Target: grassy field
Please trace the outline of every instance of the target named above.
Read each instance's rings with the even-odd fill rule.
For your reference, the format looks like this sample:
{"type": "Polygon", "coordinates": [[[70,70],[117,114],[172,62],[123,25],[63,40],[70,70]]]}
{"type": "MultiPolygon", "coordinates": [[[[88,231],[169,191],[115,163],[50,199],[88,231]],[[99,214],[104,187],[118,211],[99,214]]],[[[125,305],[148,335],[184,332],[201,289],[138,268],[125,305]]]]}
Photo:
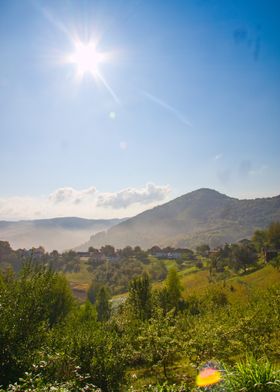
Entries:
{"type": "MultiPolygon", "coordinates": [[[[250,292],[253,288],[263,289],[267,288],[280,281],[280,272],[275,269],[269,264],[264,267],[246,274],[240,275],[232,275],[228,277],[226,281],[222,281],[210,282],[209,270],[207,270],[205,266],[203,269],[199,269],[195,266],[185,263],[179,271],[179,275],[181,279],[181,283],[183,288],[182,294],[185,299],[189,295],[205,293],[209,287],[224,288],[230,301],[246,300],[250,292]]],[[[66,273],[66,276],[69,281],[74,294],[79,300],[84,301],[86,298],[86,293],[94,275],[88,271],[87,266],[86,259],[82,258],[79,272],[71,273],[66,273]]],[[[163,260],[163,261],[168,271],[171,267],[177,267],[176,260],[163,260]]],[[[123,293],[113,297],[114,302],[123,301],[127,294],[123,293]]],[[[153,282],[153,288],[162,288],[163,282],[153,282]]],[[[151,263],[155,263],[158,262],[156,258],[151,257],[151,263]]]]}
{"type": "Polygon", "coordinates": [[[261,289],[265,289],[275,284],[280,282],[280,272],[278,271],[270,265],[266,265],[265,267],[244,275],[233,276],[229,278],[224,282],[209,283],[209,271],[205,270],[183,271],[181,273],[181,280],[183,288],[183,296],[185,297],[191,294],[199,294],[207,291],[210,286],[222,287],[226,290],[230,301],[245,300],[251,292],[253,288],[261,289]]]}

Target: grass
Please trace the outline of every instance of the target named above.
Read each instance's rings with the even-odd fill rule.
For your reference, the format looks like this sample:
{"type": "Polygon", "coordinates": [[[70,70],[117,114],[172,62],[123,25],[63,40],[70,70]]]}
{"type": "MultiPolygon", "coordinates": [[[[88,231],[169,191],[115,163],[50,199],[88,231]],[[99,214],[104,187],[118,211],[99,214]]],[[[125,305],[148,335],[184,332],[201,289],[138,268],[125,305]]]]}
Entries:
{"type": "MultiPolygon", "coordinates": [[[[216,392],[275,392],[280,391],[280,373],[274,365],[266,359],[257,359],[252,356],[248,356],[246,360],[237,362],[233,368],[227,368],[222,371],[222,382],[211,387],[211,391],[216,392]]],[[[175,379],[164,380],[159,377],[155,377],[149,369],[144,369],[128,374],[131,378],[133,386],[128,390],[132,392],[142,392],[146,391],[157,392],[199,392],[210,390],[206,388],[193,387],[196,372],[192,369],[185,367],[185,371],[193,376],[185,378],[181,370],[179,379],[185,379],[185,384],[175,379]]],[[[171,370],[178,375],[178,367],[171,370]]]]}
{"type": "Polygon", "coordinates": [[[276,392],[280,390],[280,373],[276,369],[269,361],[265,360],[256,360],[254,357],[250,356],[245,361],[237,363],[232,371],[227,371],[227,376],[225,382],[227,390],[231,392],[239,391],[250,392],[258,391],[259,392],[276,392]]]}
{"type": "Polygon", "coordinates": [[[86,284],[84,283],[90,284],[92,279],[91,277],[91,273],[87,270],[88,266],[88,264],[86,264],[86,260],[82,259],[80,261],[80,271],[76,272],[66,272],[65,275],[69,282],[73,282],[79,284],[86,284]]]}

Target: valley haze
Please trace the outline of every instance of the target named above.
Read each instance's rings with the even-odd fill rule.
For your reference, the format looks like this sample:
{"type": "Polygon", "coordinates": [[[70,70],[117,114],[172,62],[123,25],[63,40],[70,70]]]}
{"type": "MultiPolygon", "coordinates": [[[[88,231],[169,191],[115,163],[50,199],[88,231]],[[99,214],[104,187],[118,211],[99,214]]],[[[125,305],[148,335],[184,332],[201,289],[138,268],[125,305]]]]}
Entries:
{"type": "Polygon", "coordinates": [[[195,191],[188,193],[161,205],[145,211],[131,218],[115,219],[87,219],[70,217],[34,220],[25,220],[14,222],[0,221],[0,239],[9,241],[14,248],[29,248],[41,245],[48,251],[55,249],[59,251],[70,249],[85,251],[91,246],[99,248],[107,244],[120,248],[127,246],[140,246],[144,249],[157,245],[162,246],[188,247],[193,248],[202,243],[206,243],[213,247],[250,237],[256,229],[266,228],[273,221],[280,220],[280,196],[266,198],[248,199],[241,200],[227,196],[211,189],[202,188],[195,191]]]}

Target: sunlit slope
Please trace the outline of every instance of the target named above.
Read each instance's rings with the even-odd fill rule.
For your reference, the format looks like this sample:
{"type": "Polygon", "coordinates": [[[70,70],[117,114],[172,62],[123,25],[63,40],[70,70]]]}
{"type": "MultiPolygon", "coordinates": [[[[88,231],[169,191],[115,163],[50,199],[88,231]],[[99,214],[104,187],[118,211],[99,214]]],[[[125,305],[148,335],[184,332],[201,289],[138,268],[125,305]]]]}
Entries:
{"type": "Polygon", "coordinates": [[[207,242],[212,247],[228,242],[235,242],[246,237],[250,237],[257,228],[264,228],[273,221],[280,220],[280,196],[268,198],[249,200],[240,200],[232,198],[210,189],[200,189],[182,196],[167,203],[144,212],[115,226],[106,232],[96,234],[85,244],[85,248],[91,245],[97,247],[107,244],[122,248],[128,245],[134,246],[139,245],[145,249],[154,245],[165,246],[194,247],[199,244],[207,242]]]}
{"type": "Polygon", "coordinates": [[[219,287],[225,289],[228,293],[229,298],[234,299],[239,299],[244,300],[249,293],[254,289],[266,289],[280,282],[280,272],[275,269],[270,264],[262,268],[244,275],[239,275],[233,276],[224,281],[209,282],[209,270],[201,270],[188,274],[182,274],[181,281],[183,289],[183,297],[187,296],[191,294],[200,294],[206,292],[211,287],[219,287]]]}
{"type": "MultiPolygon", "coordinates": [[[[182,293],[183,297],[188,297],[189,295],[198,294],[198,295],[206,293],[208,289],[213,287],[222,288],[227,292],[228,297],[232,300],[245,300],[253,289],[266,289],[280,282],[280,271],[278,271],[270,265],[263,266],[265,267],[243,275],[233,275],[224,281],[217,276],[211,281],[208,268],[200,269],[193,266],[188,267],[178,271],[181,283],[183,289],[182,293]]],[[[90,285],[93,276],[87,271],[87,264],[82,261],[81,264],[81,271],[74,273],[67,273],[66,276],[69,281],[75,295],[83,300],[86,300],[86,293],[90,285]]],[[[152,285],[154,289],[159,289],[164,285],[164,281],[159,282],[154,282],[152,285]]],[[[126,297],[128,293],[124,293],[113,296],[115,299],[126,297]]],[[[176,267],[176,264],[166,260],[165,263],[168,263],[168,268],[173,266],[176,267]]]]}

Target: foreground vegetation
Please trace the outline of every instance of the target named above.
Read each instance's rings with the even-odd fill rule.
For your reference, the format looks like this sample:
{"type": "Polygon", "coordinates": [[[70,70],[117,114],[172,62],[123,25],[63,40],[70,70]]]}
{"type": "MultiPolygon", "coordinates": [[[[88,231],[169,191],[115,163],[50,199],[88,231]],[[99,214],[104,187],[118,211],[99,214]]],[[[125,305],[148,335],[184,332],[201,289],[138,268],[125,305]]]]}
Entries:
{"type": "MultiPolygon", "coordinates": [[[[241,267],[231,270],[233,256],[223,247],[206,258],[206,247],[198,249],[202,265],[193,272],[179,268],[176,262],[169,261],[166,265],[168,272],[165,282],[153,286],[148,274],[144,273],[130,281],[127,299],[115,307],[110,299],[110,294],[105,286],[92,287],[89,293],[89,300],[82,305],[76,301],[63,274],[39,263],[26,263],[17,273],[7,270],[0,273],[0,383],[3,391],[70,391],[134,392],[151,391],[156,392],[202,391],[195,384],[196,376],[200,368],[212,366],[219,370],[222,376],[222,382],[212,387],[212,391],[279,391],[280,335],[280,291],[277,255],[271,261],[273,266],[264,266],[259,256],[256,263],[241,263],[243,253],[238,253],[241,267]],[[197,280],[198,290],[190,290],[192,280],[197,280]],[[207,273],[208,279],[203,283],[199,277],[207,273]]],[[[251,244],[239,244],[237,253],[244,248],[246,253],[251,244]]],[[[263,232],[261,238],[269,238],[268,233],[263,232]]]]}
{"type": "Polygon", "coordinates": [[[147,276],[138,277],[131,283],[128,300],[113,314],[105,296],[94,305],[89,302],[81,306],[75,302],[63,276],[45,269],[27,265],[17,277],[11,274],[2,274],[1,279],[0,359],[1,383],[8,390],[14,391],[31,390],[45,391],[50,390],[67,391],[96,390],[100,387],[102,391],[142,391],[147,390],[162,391],[191,390],[194,386],[195,375],[199,368],[211,360],[226,370],[223,382],[232,385],[228,391],[239,391],[239,385],[252,384],[259,377],[267,384],[272,391],[277,390],[279,376],[272,365],[279,363],[280,285],[261,291],[252,289],[248,302],[229,302],[230,289],[215,284],[202,295],[192,295],[183,300],[177,272],[171,269],[163,290],[152,290],[147,276]],[[172,387],[174,383],[183,387],[172,387]],[[171,385],[157,386],[158,383],[171,385]],[[233,383],[232,371],[235,375],[233,383]]]}

